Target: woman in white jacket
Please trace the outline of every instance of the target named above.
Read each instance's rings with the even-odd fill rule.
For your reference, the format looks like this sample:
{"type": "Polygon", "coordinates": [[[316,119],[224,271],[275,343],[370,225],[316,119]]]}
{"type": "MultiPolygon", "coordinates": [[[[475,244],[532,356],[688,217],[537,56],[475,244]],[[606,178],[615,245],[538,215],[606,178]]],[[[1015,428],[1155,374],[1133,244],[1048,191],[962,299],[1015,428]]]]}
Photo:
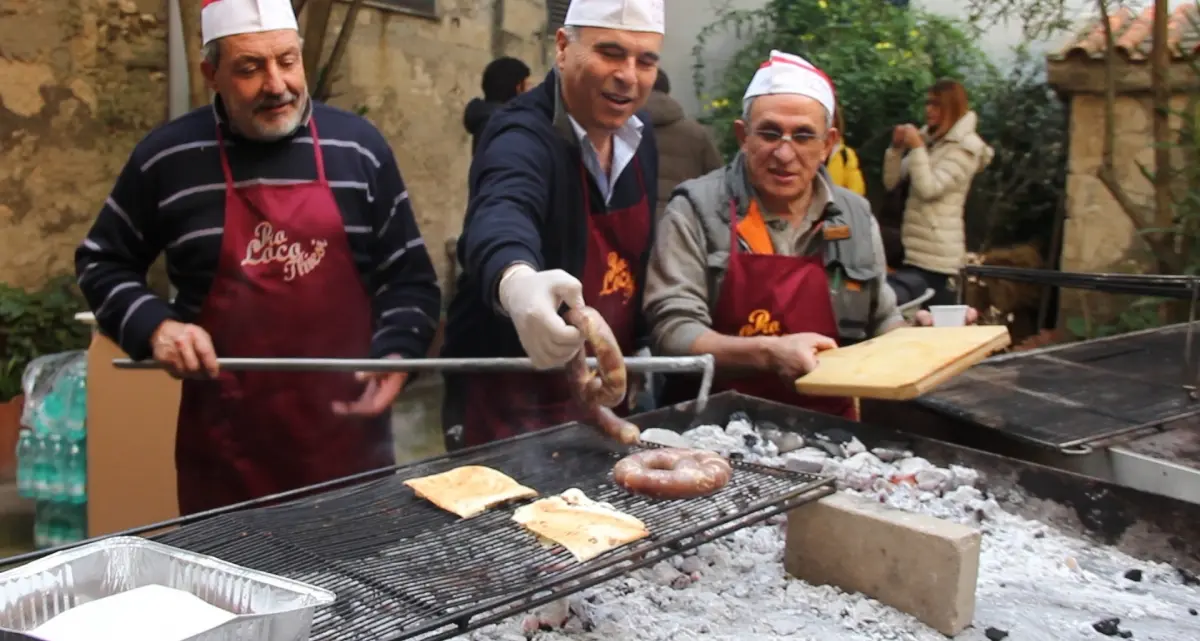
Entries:
{"type": "Polygon", "coordinates": [[[964,206],[974,176],[989,165],[995,153],[976,133],[977,117],[969,108],[966,91],[959,82],[943,79],[934,84],[929,91],[925,105],[926,125],[919,130],[910,124],[895,127],[892,145],[885,154],[883,173],[884,187],[890,190],[907,187],[901,235],[904,252],[904,265],[890,278],[899,298],[909,301],[922,292],[925,287],[913,287],[911,283],[922,283],[936,292],[929,304],[955,304],[957,297],[957,276],[964,262],[966,252],[965,241],[964,206]]]}

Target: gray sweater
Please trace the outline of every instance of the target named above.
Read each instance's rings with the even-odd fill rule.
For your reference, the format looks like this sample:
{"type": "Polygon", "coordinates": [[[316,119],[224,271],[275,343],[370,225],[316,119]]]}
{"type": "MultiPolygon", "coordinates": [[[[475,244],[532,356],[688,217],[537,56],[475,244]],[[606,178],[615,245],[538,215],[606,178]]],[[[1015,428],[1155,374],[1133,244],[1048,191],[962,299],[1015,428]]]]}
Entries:
{"type": "MultiPolygon", "coordinates": [[[[729,200],[734,200],[739,218],[744,216],[754,195],[745,178],[743,157],[739,155],[727,166],[679,186],[658,223],[656,243],[648,266],[643,307],[650,325],[655,353],[666,355],[689,355],[692,343],[712,326],[712,310],[720,291],[729,255],[729,200]]],[[[763,213],[776,254],[788,256],[807,256],[824,251],[828,270],[841,270],[842,283],[832,294],[840,335],[833,337],[841,344],[867,339],[903,324],[894,293],[886,281],[886,263],[880,231],[866,200],[850,191],[832,186],[823,170],[815,179],[813,198],[806,218],[794,224],[781,217],[763,213]],[[850,226],[851,237],[842,241],[826,241],[813,227],[831,204],[837,207],[841,223],[850,226]]]]}

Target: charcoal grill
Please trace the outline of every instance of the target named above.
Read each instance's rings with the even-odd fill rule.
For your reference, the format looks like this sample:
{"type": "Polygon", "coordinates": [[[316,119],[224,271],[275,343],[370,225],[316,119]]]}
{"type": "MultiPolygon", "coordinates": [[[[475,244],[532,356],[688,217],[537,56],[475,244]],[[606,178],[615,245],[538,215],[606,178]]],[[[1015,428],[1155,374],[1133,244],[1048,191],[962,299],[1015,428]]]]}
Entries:
{"type": "Polygon", "coordinates": [[[1152,430],[1166,423],[1200,415],[1200,405],[1173,374],[1188,333],[1188,323],[1141,332],[995,356],[913,403],[931,412],[1001,433],[1003,437],[1066,454],[1088,454],[1092,449],[1152,430]]]}
{"type": "Polygon", "coordinates": [[[833,492],[832,479],[734,461],[732,482],[713,496],[683,501],[654,501],[619,490],[611,481],[611,468],[626,451],[580,423],[568,424],[377,473],[375,480],[278,505],[227,511],[156,537],[161,542],[267,572],[306,581],[337,593],[337,603],[314,616],[313,640],[447,639],[654,563],[833,492]],[[547,548],[511,519],[513,507],[497,508],[465,521],[417,498],[401,481],[469,464],[492,466],[546,496],[574,487],[646,522],[652,536],[580,564],[561,547],[547,548]]]}
{"type": "MultiPolygon", "coordinates": [[[[1010,511],[1030,519],[1042,521],[1105,545],[1113,546],[1134,557],[1174,565],[1185,573],[1185,582],[1200,585],[1200,538],[1194,533],[1200,520],[1200,505],[1173,497],[967,446],[941,437],[951,432],[939,430],[934,438],[908,431],[920,422],[930,423],[930,415],[903,411],[917,403],[890,403],[878,406],[878,424],[860,423],[731,392],[712,395],[703,410],[693,401],[634,416],[631,420],[643,428],[654,427],[683,431],[703,424],[724,424],[734,412],[741,413],[761,427],[767,426],[807,436],[836,428],[851,433],[868,448],[883,447],[909,451],[939,466],[964,465],[982,473],[981,487],[1010,511]]],[[[982,431],[960,424],[953,427],[957,434],[982,431]]]]}

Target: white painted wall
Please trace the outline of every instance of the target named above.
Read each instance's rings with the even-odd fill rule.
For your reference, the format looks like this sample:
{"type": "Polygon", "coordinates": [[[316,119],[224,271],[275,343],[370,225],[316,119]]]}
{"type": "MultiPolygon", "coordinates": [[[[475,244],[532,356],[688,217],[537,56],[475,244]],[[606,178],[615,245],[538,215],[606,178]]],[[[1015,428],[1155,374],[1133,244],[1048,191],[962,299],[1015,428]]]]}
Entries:
{"type": "MultiPolygon", "coordinates": [[[[692,79],[694,59],[692,51],[699,33],[714,21],[718,11],[723,8],[750,10],[761,8],[766,4],[766,0],[667,0],[665,8],[666,16],[666,30],[661,67],[668,75],[671,83],[671,93],[682,105],[687,114],[694,116],[700,112],[692,79]]],[[[718,42],[711,42],[706,48],[705,60],[720,60],[733,55],[737,50],[737,43],[729,36],[718,42]]]]}

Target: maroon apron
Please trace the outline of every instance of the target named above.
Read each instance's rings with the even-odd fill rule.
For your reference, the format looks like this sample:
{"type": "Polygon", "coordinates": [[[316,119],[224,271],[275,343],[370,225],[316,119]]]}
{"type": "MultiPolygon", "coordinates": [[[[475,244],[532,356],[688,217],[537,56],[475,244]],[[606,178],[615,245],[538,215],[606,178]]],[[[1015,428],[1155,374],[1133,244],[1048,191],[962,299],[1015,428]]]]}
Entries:
{"type": "MultiPolygon", "coordinates": [[[[632,168],[637,176],[641,196],[636,203],[623,209],[604,211],[593,210],[590,199],[589,178],[581,162],[581,183],[584,188],[584,208],[588,229],[588,247],[581,281],[584,300],[601,314],[610,326],[624,355],[635,352],[638,284],[634,280],[637,269],[648,246],[651,218],[640,162],[635,156],[632,168]]],[[[587,411],[574,402],[564,373],[560,371],[544,372],[464,375],[462,379],[465,388],[462,443],[453,445],[469,447],[568,422],[587,419],[587,411]]],[[[628,414],[627,404],[623,403],[613,411],[620,415],[628,414]]]]}
{"type": "MultiPolygon", "coordinates": [[[[713,314],[712,331],[731,336],[782,335],[810,332],[837,339],[838,329],[823,256],[794,257],[771,254],[758,254],[740,249],[735,204],[730,202],[730,247],[727,268],[713,314]]],[[[797,393],[792,383],[770,371],[736,378],[720,377],[713,384],[712,392],[731,390],[761,398],[856,420],[857,416],[852,398],[808,396],[797,393]]],[[[666,404],[688,400],[683,389],[692,387],[683,379],[677,378],[664,394],[666,404]]]]}
{"type": "MultiPolygon", "coordinates": [[[[211,335],[217,355],[224,357],[366,358],[369,354],[373,327],[370,300],[350,250],[339,209],[326,177],[315,119],[310,122],[318,180],[300,184],[235,186],[219,126],[217,136],[226,189],[224,230],[217,271],[197,322],[211,335]]],[[[391,465],[394,459],[389,417],[362,418],[334,416],[331,403],[356,399],[365,387],[349,373],[301,372],[222,372],[217,379],[183,381],[176,445],[179,508],[182,515],[199,512],[391,465]]]]}

